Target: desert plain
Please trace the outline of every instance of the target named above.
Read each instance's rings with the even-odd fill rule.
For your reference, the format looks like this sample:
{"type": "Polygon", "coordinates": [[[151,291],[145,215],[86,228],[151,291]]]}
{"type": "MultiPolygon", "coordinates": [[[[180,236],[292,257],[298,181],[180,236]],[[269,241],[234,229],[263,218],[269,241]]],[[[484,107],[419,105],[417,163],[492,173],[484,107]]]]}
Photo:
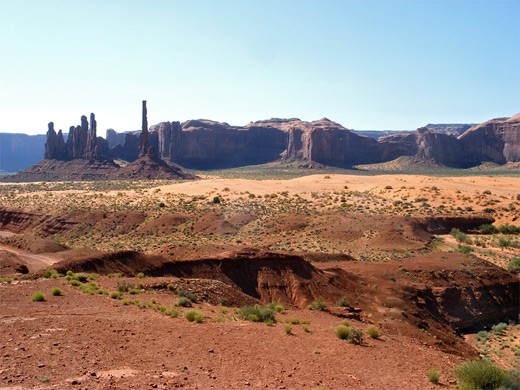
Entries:
{"type": "Polygon", "coordinates": [[[517,175],[345,174],[316,172],[309,175],[271,175],[260,181],[244,174],[222,175],[194,171],[201,179],[185,181],[143,181],[0,183],[0,389],[248,389],[455,389],[460,383],[454,371],[466,361],[484,356],[512,374],[520,370],[519,279],[515,261],[519,256],[520,179],[517,175]]]}

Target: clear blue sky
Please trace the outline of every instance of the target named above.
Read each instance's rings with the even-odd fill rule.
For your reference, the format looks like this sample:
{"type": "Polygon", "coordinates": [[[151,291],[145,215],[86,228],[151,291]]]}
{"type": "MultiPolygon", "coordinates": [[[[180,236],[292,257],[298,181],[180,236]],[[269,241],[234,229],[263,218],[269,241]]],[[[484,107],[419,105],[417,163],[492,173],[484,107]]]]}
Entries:
{"type": "Polygon", "coordinates": [[[109,127],[122,131],[141,128],[141,100],[148,100],[149,123],[204,118],[242,125],[251,121],[276,117],[298,117],[306,121],[326,117],[352,129],[414,129],[427,123],[476,122],[520,112],[520,1],[184,1],[42,0],[38,1],[0,0],[0,132],[45,133],[49,121],[68,132],[68,126],[79,124],[81,115],[95,112],[100,136],[109,127]]]}

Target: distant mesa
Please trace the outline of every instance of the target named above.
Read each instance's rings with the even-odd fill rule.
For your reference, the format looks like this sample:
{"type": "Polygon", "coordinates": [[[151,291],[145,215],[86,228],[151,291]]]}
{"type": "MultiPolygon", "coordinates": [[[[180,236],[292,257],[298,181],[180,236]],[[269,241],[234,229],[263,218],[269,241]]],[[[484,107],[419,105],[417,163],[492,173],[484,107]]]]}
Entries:
{"type": "Polygon", "coordinates": [[[348,168],[365,164],[380,164],[408,157],[410,162],[424,166],[443,166],[457,168],[470,168],[489,161],[497,164],[516,163],[520,162],[520,114],[507,118],[494,119],[478,125],[464,124],[431,124],[411,132],[383,132],[368,137],[365,132],[352,131],[326,118],[311,122],[306,122],[296,118],[285,119],[275,118],[250,123],[245,126],[232,126],[227,123],[201,119],[182,122],[164,122],[148,127],[146,101],[142,101],[142,130],[123,133],[119,133],[112,129],[107,130],[107,139],[96,136],[97,126],[94,114],[90,115],[90,122],[82,115],[80,125],[70,127],[66,142],[61,130],[56,133],[53,122],[49,123],[45,148],[45,159],[32,167],[7,178],[11,180],[91,180],[116,178],[149,179],[190,179],[195,177],[184,172],[180,167],[199,169],[227,168],[276,162],[294,162],[305,168],[319,168],[325,166],[348,168]],[[113,160],[123,160],[130,163],[121,167],[113,160]]]}

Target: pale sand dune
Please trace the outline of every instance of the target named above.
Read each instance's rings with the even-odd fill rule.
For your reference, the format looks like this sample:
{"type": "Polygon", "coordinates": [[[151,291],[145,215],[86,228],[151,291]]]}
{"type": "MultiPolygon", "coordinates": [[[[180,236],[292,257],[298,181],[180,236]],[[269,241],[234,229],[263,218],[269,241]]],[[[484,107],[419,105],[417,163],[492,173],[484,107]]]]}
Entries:
{"type": "Polygon", "coordinates": [[[360,191],[371,191],[384,190],[386,186],[391,185],[395,191],[403,186],[407,187],[407,193],[418,192],[421,188],[435,186],[442,190],[464,192],[474,194],[478,191],[490,190],[495,195],[513,196],[520,193],[520,178],[506,177],[436,177],[417,175],[386,175],[368,176],[332,174],[328,175],[318,174],[287,180],[268,180],[232,179],[205,179],[197,181],[183,182],[159,187],[163,193],[182,193],[188,195],[197,195],[221,192],[227,187],[232,192],[248,192],[258,194],[265,194],[280,191],[287,191],[297,193],[317,191],[328,191],[343,190],[345,185],[351,190],[360,191]],[[416,189],[409,190],[410,185],[416,189]]]}

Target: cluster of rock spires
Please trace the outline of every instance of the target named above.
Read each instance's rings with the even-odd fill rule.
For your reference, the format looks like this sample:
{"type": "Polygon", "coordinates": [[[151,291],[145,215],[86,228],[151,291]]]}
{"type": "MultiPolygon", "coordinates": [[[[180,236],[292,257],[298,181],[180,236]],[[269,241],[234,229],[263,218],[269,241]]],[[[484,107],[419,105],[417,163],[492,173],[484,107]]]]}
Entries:
{"type": "Polygon", "coordinates": [[[81,116],[81,125],[70,127],[66,143],[61,129],[57,134],[51,121],[45,146],[45,160],[28,170],[33,173],[50,161],[88,161],[96,170],[102,165],[110,178],[193,178],[181,171],[177,165],[200,169],[234,167],[280,161],[298,161],[301,166],[310,167],[325,165],[343,167],[390,161],[402,156],[410,156],[450,167],[467,168],[489,161],[499,164],[520,161],[520,114],[507,118],[495,119],[470,128],[453,125],[441,133],[436,126],[419,128],[414,132],[388,135],[377,139],[359,134],[325,118],[310,123],[296,119],[275,119],[253,122],[241,127],[208,120],[191,120],[184,122],[163,122],[148,128],[146,101],[143,101],[142,130],[133,132],[118,133],[111,129],[107,130],[107,140],[97,136],[95,115],[90,115],[90,126],[85,116],[81,116]],[[132,163],[122,168],[111,159],[120,159],[132,163]]]}
{"type": "Polygon", "coordinates": [[[131,163],[122,167],[112,160],[107,141],[101,137],[97,137],[97,124],[93,112],[90,117],[90,126],[85,116],[81,116],[81,125],[70,127],[66,143],[61,129],[57,134],[51,121],[46,138],[44,160],[23,171],[8,177],[8,180],[91,180],[114,179],[192,179],[196,176],[183,172],[179,167],[167,163],[158,157],[156,148],[149,143],[146,101],[143,101],[142,129],[139,136],[140,141],[136,147],[137,156],[131,163]]]}
{"type": "Polygon", "coordinates": [[[90,119],[90,127],[86,116],[81,116],[81,125],[70,127],[67,141],[66,143],[61,129],[57,134],[54,129],[54,122],[48,123],[47,140],[45,147],[45,152],[44,159],[50,159],[63,160],[63,161],[81,158],[98,158],[102,156],[101,148],[105,154],[109,144],[101,137],[97,137],[97,123],[95,119],[95,115],[91,112],[90,119]]]}

